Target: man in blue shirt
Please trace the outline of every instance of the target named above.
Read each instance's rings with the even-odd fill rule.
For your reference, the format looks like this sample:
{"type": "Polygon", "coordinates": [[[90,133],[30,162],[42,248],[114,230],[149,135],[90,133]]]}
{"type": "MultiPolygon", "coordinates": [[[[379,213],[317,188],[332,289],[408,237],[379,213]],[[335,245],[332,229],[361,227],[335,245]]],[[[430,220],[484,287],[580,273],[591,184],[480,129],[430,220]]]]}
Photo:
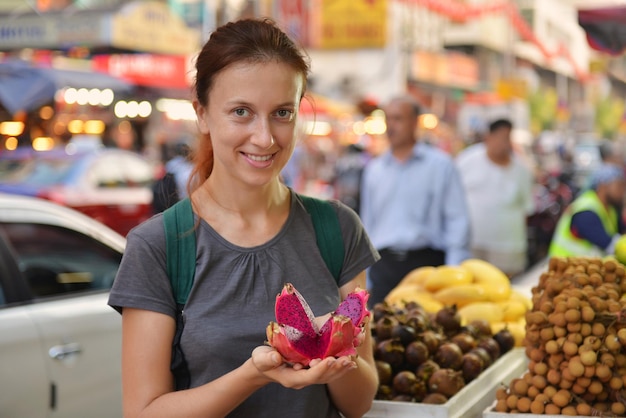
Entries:
{"type": "Polygon", "coordinates": [[[366,230],[373,244],[380,252],[382,258],[369,269],[370,305],[383,301],[386,296],[409,271],[421,266],[456,265],[469,257],[470,220],[464,190],[458,173],[450,156],[430,145],[418,142],[416,133],[420,111],[419,105],[410,97],[399,97],[391,100],[385,109],[389,150],[371,161],[365,168],[362,181],[360,215],[366,230]]]}

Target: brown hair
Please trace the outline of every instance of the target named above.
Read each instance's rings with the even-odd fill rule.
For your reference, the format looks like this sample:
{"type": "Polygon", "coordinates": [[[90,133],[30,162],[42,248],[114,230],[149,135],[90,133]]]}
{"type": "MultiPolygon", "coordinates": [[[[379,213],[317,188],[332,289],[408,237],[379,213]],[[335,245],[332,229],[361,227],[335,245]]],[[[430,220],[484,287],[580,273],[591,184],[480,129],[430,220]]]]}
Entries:
{"type": "MultiPolygon", "coordinates": [[[[262,63],[273,61],[288,64],[302,75],[304,83],[303,95],[306,88],[306,80],[310,69],[308,57],[271,19],[246,19],[227,23],[215,30],[203,47],[198,56],[195,64],[196,72],[194,91],[197,100],[205,108],[208,104],[209,94],[218,73],[233,64],[241,62],[262,63]]],[[[213,153],[211,140],[209,135],[202,135],[194,156],[194,168],[191,175],[189,186],[190,192],[196,189],[211,173],[213,166],[213,153]]]]}

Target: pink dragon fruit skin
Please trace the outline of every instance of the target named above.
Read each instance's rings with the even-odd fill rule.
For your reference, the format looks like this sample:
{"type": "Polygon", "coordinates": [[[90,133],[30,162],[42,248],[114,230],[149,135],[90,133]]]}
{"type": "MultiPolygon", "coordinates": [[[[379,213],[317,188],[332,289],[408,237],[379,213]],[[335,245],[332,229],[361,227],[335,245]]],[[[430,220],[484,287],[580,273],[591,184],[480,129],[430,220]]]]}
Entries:
{"type": "Polygon", "coordinates": [[[362,330],[364,319],[369,313],[366,306],[369,295],[367,291],[361,289],[357,289],[349,295],[338,307],[319,330],[314,321],[314,316],[307,302],[291,283],[287,283],[276,299],[276,322],[270,322],[266,330],[268,344],[276,349],[288,363],[300,363],[307,367],[312,359],[318,358],[322,359],[330,356],[337,357],[356,354],[355,346],[358,341],[358,335],[362,330]]]}

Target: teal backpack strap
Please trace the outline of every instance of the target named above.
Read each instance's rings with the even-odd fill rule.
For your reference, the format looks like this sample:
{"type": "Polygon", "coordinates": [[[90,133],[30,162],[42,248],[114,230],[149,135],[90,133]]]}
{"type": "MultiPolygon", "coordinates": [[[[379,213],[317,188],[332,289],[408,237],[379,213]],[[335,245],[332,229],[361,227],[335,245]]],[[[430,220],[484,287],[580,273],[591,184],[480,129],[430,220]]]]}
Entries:
{"type": "Polygon", "coordinates": [[[163,212],[163,218],[165,230],[166,244],[166,259],[168,276],[169,276],[175,298],[178,305],[185,305],[194,280],[196,265],[196,239],[194,227],[194,218],[190,198],[185,198],[163,212]]]}
{"type": "Polygon", "coordinates": [[[344,259],[345,253],[344,245],[339,220],[334,209],[328,201],[298,194],[311,218],[315,229],[317,245],[324,260],[329,270],[337,282],[339,281],[344,259]]]}

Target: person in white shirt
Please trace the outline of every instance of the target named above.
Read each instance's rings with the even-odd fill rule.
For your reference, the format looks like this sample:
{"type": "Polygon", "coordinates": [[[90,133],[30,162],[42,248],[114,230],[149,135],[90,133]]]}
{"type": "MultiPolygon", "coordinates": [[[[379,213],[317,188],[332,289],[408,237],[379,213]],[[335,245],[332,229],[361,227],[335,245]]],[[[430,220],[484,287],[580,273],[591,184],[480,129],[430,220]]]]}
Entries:
{"type": "Polygon", "coordinates": [[[511,137],[513,123],[507,119],[498,119],[490,124],[489,130],[483,142],[470,146],[457,155],[456,162],[465,190],[469,208],[471,223],[471,248],[473,257],[489,261],[511,277],[524,271],[527,264],[527,246],[526,217],[535,211],[532,190],[534,181],[532,173],[519,156],[513,152],[511,137]]]}

